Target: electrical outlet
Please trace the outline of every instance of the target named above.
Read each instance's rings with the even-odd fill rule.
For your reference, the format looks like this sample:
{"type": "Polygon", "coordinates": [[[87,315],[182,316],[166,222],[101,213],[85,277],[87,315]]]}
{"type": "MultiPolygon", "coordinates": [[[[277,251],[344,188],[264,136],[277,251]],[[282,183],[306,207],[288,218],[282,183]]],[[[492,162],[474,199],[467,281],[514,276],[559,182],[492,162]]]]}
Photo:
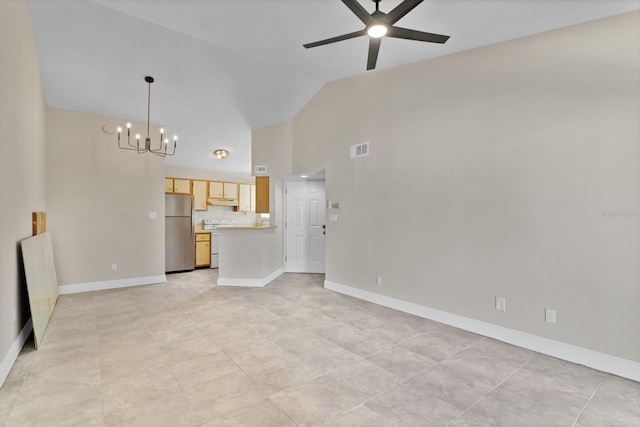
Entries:
{"type": "Polygon", "coordinates": [[[116,263],[112,263],[111,267],[112,271],[116,271],[118,268],[118,264],[116,263]]]}
{"type": "Polygon", "coordinates": [[[551,323],[556,323],[556,311],[555,309],[547,308],[545,310],[545,321],[551,323]]]}
{"type": "Polygon", "coordinates": [[[496,297],[495,300],[495,309],[501,311],[506,311],[506,299],[503,297],[496,297]]]}
{"type": "Polygon", "coordinates": [[[379,286],[383,285],[382,284],[382,277],[380,276],[376,276],[376,284],[379,286]]]}

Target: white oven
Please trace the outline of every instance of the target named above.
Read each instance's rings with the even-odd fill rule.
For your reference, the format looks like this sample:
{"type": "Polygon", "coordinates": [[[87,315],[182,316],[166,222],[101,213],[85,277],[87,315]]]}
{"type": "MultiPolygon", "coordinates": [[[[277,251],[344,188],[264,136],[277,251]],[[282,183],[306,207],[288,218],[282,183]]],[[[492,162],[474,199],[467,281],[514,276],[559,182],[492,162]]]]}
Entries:
{"type": "Polygon", "coordinates": [[[216,230],[217,225],[227,225],[227,226],[232,224],[232,220],[228,219],[203,219],[203,229],[211,231],[211,245],[210,243],[211,251],[210,268],[219,268],[219,234],[216,230]]]}
{"type": "Polygon", "coordinates": [[[218,263],[218,259],[219,255],[218,251],[219,233],[215,231],[212,231],[211,236],[211,253],[210,268],[218,268],[219,264],[218,263]]]}

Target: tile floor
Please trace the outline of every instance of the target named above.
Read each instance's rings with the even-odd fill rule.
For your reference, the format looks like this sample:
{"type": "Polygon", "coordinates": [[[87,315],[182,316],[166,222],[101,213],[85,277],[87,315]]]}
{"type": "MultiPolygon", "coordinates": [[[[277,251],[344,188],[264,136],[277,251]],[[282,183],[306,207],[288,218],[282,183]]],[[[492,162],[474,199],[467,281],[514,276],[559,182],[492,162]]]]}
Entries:
{"type": "Polygon", "coordinates": [[[214,286],[217,270],[204,269],[170,276],[167,284],[61,296],[41,348],[36,352],[29,341],[0,391],[0,424],[9,427],[44,426],[171,426],[348,426],[640,426],[640,384],[518,348],[494,340],[325,290],[322,275],[285,274],[264,289],[228,288],[214,286]]]}

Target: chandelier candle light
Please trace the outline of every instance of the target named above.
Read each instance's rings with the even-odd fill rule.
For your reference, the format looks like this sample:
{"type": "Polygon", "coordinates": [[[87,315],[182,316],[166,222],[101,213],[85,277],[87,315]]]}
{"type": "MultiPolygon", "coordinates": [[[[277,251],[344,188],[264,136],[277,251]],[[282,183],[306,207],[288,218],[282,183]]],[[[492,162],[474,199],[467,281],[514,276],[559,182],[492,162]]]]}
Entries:
{"type": "Polygon", "coordinates": [[[148,84],[148,97],[147,120],[147,135],[143,145],[141,146],[140,141],[141,137],[140,134],[135,134],[136,144],[131,144],[131,123],[126,123],[127,133],[127,142],[129,147],[121,145],[121,134],[123,129],[120,127],[117,128],[118,136],[118,145],[119,149],[134,150],[139,154],[147,153],[148,152],[162,157],[169,156],[173,156],[175,153],[177,142],[177,136],[174,135],[173,140],[173,149],[170,153],[167,150],[169,142],[168,138],[165,138],[165,132],[164,128],[160,128],[160,142],[159,147],[155,148],[151,146],[152,142],[149,135],[150,127],[150,85],[154,82],[154,78],[146,75],[145,80],[148,84]]]}

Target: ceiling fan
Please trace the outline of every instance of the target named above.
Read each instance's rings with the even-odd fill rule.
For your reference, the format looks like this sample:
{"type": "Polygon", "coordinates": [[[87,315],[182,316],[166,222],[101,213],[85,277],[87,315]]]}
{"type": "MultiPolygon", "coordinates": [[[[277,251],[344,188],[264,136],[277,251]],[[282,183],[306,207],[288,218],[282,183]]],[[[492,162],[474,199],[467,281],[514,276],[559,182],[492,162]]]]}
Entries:
{"type": "Polygon", "coordinates": [[[379,10],[379,4],[380,0],[373,0],[376,5],[376,9],[373,13],[369,14],[357,0],[341,0],[366,26],[363,30],[358,31],[303,45],[306,48],[311,48],[345,40],[365,35],[369,35],[370,39],[367,66],[367,70],[375,69],[382,36],[444,44],[449,38],[449,36],[430,33],[398,27],[393,25],[421,3],[424,0],[405,0],[387,14],[379,10]]]}

